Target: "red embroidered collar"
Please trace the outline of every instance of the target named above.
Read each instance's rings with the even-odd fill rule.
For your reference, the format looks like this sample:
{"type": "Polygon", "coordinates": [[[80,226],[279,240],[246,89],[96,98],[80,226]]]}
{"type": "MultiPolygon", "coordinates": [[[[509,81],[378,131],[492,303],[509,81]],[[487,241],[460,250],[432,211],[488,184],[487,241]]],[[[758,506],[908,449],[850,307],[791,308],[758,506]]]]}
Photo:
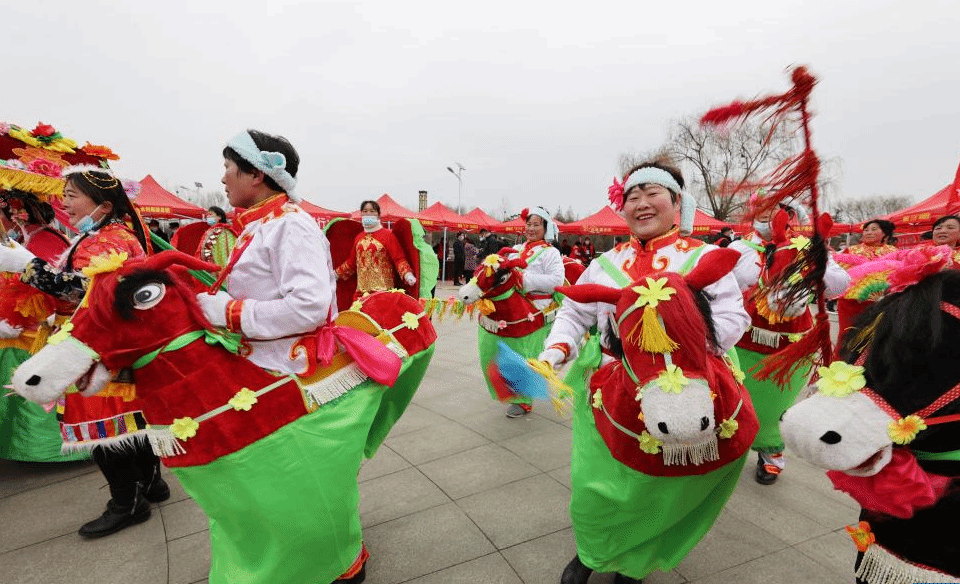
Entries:
{"type": "Polygon", "coordinates": [[[280,193],[262,201],[251,207],[236,217],[235,222],[239,230],[243,230],[249,224],[275,213],[279,213],[282,207],[290,201],[286,193],[280,193]]]}
{"type": "Polygon", "coordinates": [[[662,249],[677,242],[680,237],[678,227],[674,226],[672,229],[661,235],[645,242],[642,242],[633,235],[630,239],[630,245],[634,248],[637,253],[648,253],[662,249]]]}

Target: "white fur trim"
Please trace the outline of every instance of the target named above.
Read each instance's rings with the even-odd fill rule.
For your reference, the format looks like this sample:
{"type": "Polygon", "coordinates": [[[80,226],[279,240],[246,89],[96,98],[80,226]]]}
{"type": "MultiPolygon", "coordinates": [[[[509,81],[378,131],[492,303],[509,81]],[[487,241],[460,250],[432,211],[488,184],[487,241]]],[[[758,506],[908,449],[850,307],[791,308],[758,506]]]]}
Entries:
{"type": "Polygon", "coordinates": [[[680,214],[680,220],[679,231],[681,236],[688,236],[692,234],[697,206],[692,194],[686,193],[687,194],[680,193],[680,200],[681,205],[680,214]]]}
{"type": "Polygon", "coordinates": [[[76,442],[68,442],[64,441],[61,446],[61,453],[66,454],[80,452],[87,452],[91,450],[95,447],[102,447],[110,450],[119,451],[132,447],[138,443],[143,443],[147,441],[148,437],[145,430],[140,430],[135,432],[113,437],[98,439],[88,439],[76,442]]]}
{"type": "Polygon", "coordinates": [[[866,551],[857,572],[856,576],[869,584],[915,584],[919,583],[960,584],[960,580],[941,572],[924,568],[910,563],[896,556],[878,544],[872,544],[866,551]]]}

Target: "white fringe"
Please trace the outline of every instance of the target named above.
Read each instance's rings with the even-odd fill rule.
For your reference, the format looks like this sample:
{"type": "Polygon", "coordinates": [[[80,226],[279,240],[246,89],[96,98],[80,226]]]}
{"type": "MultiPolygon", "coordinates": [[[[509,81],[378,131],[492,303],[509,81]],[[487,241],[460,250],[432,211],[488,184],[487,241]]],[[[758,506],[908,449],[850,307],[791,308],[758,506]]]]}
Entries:
{"type": "Polygon", "coordinates": [[[878,544],[874,544],[867,548],[858,570],[856,576],[869,584],[914,584],[919,583],[960,584],[960,580],[941,572],[924,568],[907,562],[894,555],[878,544]]]}
{"type": "Polygon", "coordinates": [[[698,443],[688,444],[664,443],[662,447],[665,466],[676,465],[684,465],[688,464],[699,465],[705,462],[719,460],[718,443],[717,438],[715,434],[711,434],[698,443]]]}
{"type": "Polygon", "coordinates": [[[136,432],[113,437],[91,440],[85,440],[78,442],[68,442],[64,441],[61,446],[61,454],[69,454],[79,452],[88,452],[95,447],[101,447],[112,450],[118,451],[131,448],[138,443],[145,443],[148,439],[144,429],[136,432]]]}
{"type": "Polygon", "coordinates": [[[309,385],[302,386],[302,390],[312,403],[319,407],[343,395],[353,388],[367,380],[368,376],[354,363],[349,364],[325,378],[309,385]]]}
{"type": "Polygon", "coordinates": [[[398,343],[391,341],[385,346],[395,354],[402,359],[409,357],[409,353],[403,346],[398,343]]]}
{"type": "Polygon", "coordinates": [[[779,346],[781,337],[780,333],[755,327],[751,327],[751,338],[755,343],[775,348],[779,346]]]}
{"type": "Polygon", "coordinates": [[[155,455],[162,458],[175,456],[185,454],[186,450],[169,429],[151,429],[146,429],[147,438],[155,455]]]}

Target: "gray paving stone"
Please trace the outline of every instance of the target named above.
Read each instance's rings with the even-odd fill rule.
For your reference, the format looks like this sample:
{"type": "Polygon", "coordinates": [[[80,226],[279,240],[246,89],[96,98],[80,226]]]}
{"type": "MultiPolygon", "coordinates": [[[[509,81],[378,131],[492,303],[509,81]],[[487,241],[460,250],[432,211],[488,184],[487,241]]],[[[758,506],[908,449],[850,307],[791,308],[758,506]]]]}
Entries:
{"type": "Polygon", "coordinates": [[[740,584],[770,584],[774,581],[778,584],[849,584],[854,581],[850,574],[836,573],[792,548],[788,548],[767,556],[747,562],[695,581],[695,584],[729,584],[733,582],[740,584]]]}
{"type": "Polygon", "coordinates": [[[475,388],[462,388],[456,391],[451,391],[435,397],[417,401],[418,405],[445,417],[456,419],[476,415],[495,408],[499,409],[503,407],[498,403],[493,401],[485,390],[481,393],[475,388]]]}
{"type": "MultiPolygon", "coordinates": [[[[40,463],[15,461],[0,459],[0,499],[32,489],[56,483],[87,474],[99,473],[96,464],[91,461],[84,461],[57,463],[40,463]]],[[[0,387],[0,392],[8,392],[0,387]]]]}
{"type": "MultiPolygon", "coordinates": [[[[167,551],[162,524],[157,517],[146,522],[128,528],[120,534],[95,540],[84,540],[74,533],[62,536],[0,555],[0,576],[5,584],[51,584],[65,582],[95,582],[107,584],[135,583],[142,584],[166,584],[168,576],[167,551]]],[[[4,531],[9,527],[4,523],[4,531]]]]}
{"type": "Polygon", "coordinates": [[[411,463],[417,465],[480,446],[490,442],[487,439],[467,428],[454,422],[447,421],[428,428],[400,436],[387,438],[386,444],[393,450],[411,463]]]}
{"type": "Polygon", "coordinates": [[[677,571],[689,580],[697,580],[731,567],[787,548],[788,544],[776,537],[776,535],[760,528],[731,513],[723,512],[704,538],[677,567],[677,571]]]}
{"type": "Polygon", "coordinates": [[[542,474],[458,500],[457,503],[500,550],[525,541],[555,532],[570,526],[568,510],[570,492],[548,476],[542,474]]]}
{"type": "Polygon", "coordinates": [[[162,476],[169,486],[171,493],[171,498],[159,504],[161,507],[166,506],[186,500],[190,499],[190,497],[185,491],[177,477],[168,469],[162,466],[162,476]]]}
{"type": "Polygon", "coordinates": [[[545,536],[530,540],[502,550],[502,554],[519,575],[525,584],[557,584],[564,568],[577,552],[572,528],[568,528],[545,536]]]}
{"type": "Polygon", "coordinates": [[[547,474],[569,489],[571,488],[571,468],[570,465],[551,471],[547,474]]]}
{"type": "Polygon", "coordinates": [[[557,424],[539,415],[532,414],[516,418],[507,418],[505,414],[508,405],[494,402],[490,400],[491,405],[487,408],[469,415],[453,418],[459,423],[466,426],[494,442],[501,442],[521,435],[556,429],[557,424]]]}
{"type": "Polygon", "coordinates": [[[404,470],[364,482],[360,484],[360,512],[362,524],[366,528],[423,510],[450,502],[449,498],[417,468],[409,468],[404,470]]]}
{"type": "Polygon", "coordinates": [[[495,548],[471,520],[455,504],[449,503],[367,529],[364,536],[371,554],[367,570],[367,582],[380,584],[394,584],[429,574],[494,552],[495,548]]]}
{"type": "Polygon", "coordinates": [[[794,548],[825,567],[839,574],[849,573],[851,583],[857,551],[854,543],[844,528],[798,544],[794,548]]]}
{"type": "Polygon", "coordinates": [[[524,584],[503,557],[498,553],[494,553],[410,581],[406,584],[524,584]]]}
{"type": "Polygon", "coordinates": [[[196,503],[191,498],[173,504],[161,507],[160,512],[165,527],[167,540],[170,541],[210,529],[209,528],[208,518],[196,503]]]}
{"type": "Polygon", "coordinates": [[[411,466],[409,463],[385,445],[381,445],[373,459],[363,460],[357,481],[362,482],[402,470],[411,466]]]}
{"type": "Polygon", "coordinates": [[[538,469],[507,450],[494,444],[488,444],[471,450],[453,455],[421,465],[419,469],[447,494],[451,499],[457,499],[507,484],[540,473],[538,469]]]}
{"type": "Polygon", "coordinates": [[[169,584],[193,584],[197,582],[205,582],[209,573],[211,560],[210,553],[209,531],[203,531],[168,542],[168,551],[170,559],[170,565],[169,584]]]}
{"type": "Polygon", "coordinates": [[[571,465],[571,450],[572,430],[559,425],[555,425],[542,431],[526,434],[505,440],[498,444],[513,452],[528,462],[545,472],[554,470],[571,465]]]}
{"type": "Polygon", "coordinates": [[[448,421],[446,418],[422,406],[415,403],[411,403],[404,412],[403,415],[396,423],[390,431],[390,436],[395,437],[434,426],[434,425],[448,421]]]}

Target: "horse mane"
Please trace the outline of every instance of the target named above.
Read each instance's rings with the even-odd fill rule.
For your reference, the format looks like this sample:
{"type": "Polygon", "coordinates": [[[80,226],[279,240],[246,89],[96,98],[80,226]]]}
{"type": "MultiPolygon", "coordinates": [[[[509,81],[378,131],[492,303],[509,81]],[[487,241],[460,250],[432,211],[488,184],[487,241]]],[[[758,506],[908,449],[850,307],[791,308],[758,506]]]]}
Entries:
{"type": "Polygon", "coordinates": [[[941,311],[941,301],[960,305],[960,271],[947,270],[930,276],[901,292],[887,296],[863,312],[846,335],[840,356],[849,363],[855,363],[863,350],[869,351],[864,365],[867,384],[886,399],[898,412],[909,413],[921,409],[957,382],[957,364],[960,360],[960,321],[941,311]]]}

